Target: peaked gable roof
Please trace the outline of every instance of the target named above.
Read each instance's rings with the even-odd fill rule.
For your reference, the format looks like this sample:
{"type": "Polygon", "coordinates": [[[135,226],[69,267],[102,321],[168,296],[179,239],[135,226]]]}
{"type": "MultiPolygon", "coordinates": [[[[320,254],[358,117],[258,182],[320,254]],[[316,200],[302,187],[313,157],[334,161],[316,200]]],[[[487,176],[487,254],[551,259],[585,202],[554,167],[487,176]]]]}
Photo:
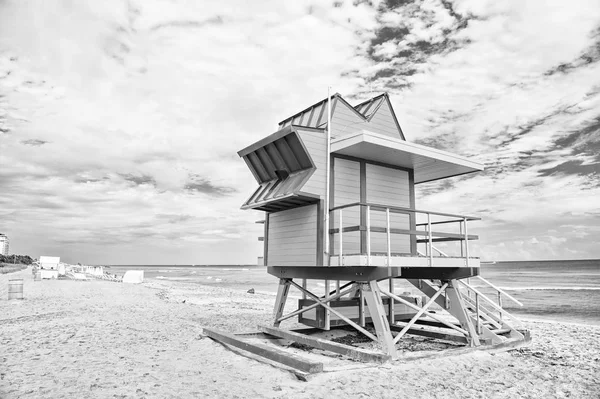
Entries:
{"type": "MultiPolygon", "coordinates": [[[[350,105],[339,93],[335,93],[331,97],[332,102],[331,107],[331,114],[333,130],[334,134],[340,118],[343,120],[342,124],[343,128],[349,130],[348,132],[358,129],[365,129],[392,136],[398,135],[402,140],[406,139],[395,114],[387,93],[376,96],[355,106],[350,105]],[[346,116],[336,115],[336,109],[340,115],[340,112],[346,116]],[[374,122],[372,126],[369,126],[372,121],[374,122]]],[[[285,119],[279,123],[279,129],[289,126],[303,126],[317,128],[322,128],[327,126],[327,104],[328,98],[326,98],[285,119]]]]}

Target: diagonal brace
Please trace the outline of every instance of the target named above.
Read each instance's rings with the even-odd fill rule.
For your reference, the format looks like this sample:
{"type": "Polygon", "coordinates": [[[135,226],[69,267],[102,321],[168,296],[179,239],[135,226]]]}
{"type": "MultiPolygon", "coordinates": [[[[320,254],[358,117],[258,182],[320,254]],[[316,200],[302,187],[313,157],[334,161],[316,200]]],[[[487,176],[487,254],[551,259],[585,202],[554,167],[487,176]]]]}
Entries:
{"type": "MultiPolygon", "coordinates": [[[[427,315],[450,328],[454,329],[464,335],[468,335],[467,331],[453,324],[446,321],[442,318],[439,317],[434,314],[427,312],[427,315]]],[[[421,308],[409,302],[400,297],[385,291],[381,290],[382,294],[383,294],[402,303],[415,310],[419,312],[421,308]]]]}
{"type": "MultiPolygon", "coordinates": [[[[275,321],[280,322],[310,310],[319,306],[325,303],[332,301],[349,293],[353,291],[352,287],[349,288],[324,300],[319,299],[316,303],[302,308],[280,317],[275,321]]],[[[314,294],[302,287],[301,289],[303,293],[305,293],[314,297],[314,294]]],[[[296,284],[293,285],[297,286],[296,284]]]]}
{"type": "MultiPolygon", "coordinates": [[[[440,288],[429,300],[415,315],[409,322],[400,332],[394,339],[394,343],[397,343],[407,332],[412,326],[427,310],[435,301],[438,296],[445,290],[449,283],[446,283],[440,287],[440,288]]],[[[393,301],[393,299],[390,300],[393,301]]]]}
{"type": "Polygon", "coordinates": [[[320,298],[309,291],[304,289],[299,285],[292,280],[291,279],[290,283],[297,288],[303,292],[319,303],[313,305],[320,305],[336,315],[341,319],[374,341],[378,341],[377,337],[376,337],[365,329],[348,318],[327,304],[326,302],[332,300],[336,296],[328,298],[326,301],[322,301],[320,298]]]}

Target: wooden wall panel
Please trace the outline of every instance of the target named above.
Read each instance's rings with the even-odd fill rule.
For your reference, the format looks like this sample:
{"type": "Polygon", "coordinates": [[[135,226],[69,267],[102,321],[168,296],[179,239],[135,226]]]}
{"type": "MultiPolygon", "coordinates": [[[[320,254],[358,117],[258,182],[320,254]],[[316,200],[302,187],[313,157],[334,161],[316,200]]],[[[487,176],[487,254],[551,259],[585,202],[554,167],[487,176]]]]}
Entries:
{"type": "MultiPolygon", "coordinates": [[[[367,202],[385,205],[404,207],[410,208],[409,172],[405,171],[366,163],[366,186],[367,202]]],[[[410,253],[410,237],[407,235],[392,235],[392,252],[403,253],[410,253]]],[[[371,233],[371,251],[381,253],[387,252],[387,239],[385,233],[371,233]]],[[[409,215],[404,214],[390,213],[390,220],[391,228],[410,229],[409,215]]],[[[384,211],[371,210],[370,218],[371,220],[371,226],[386,227],[386,215],[384,211]]]]}
{"type": "Polygon", "coordinates": [[[372,118],[368,124],[364,129],[372,132],[382,134],[396,138],[401,138],[401,135],[395,122],[390,108],[387,101],[383,101],[381,105],[372,118]]]}
{"type": "MultiPolygon", "coordinates": [[[[334,111],[332,115],[332,129],[331,134],[332,138],[340,137],[359,130],[366,129],[367,122],[362,118],[350,107],[343,102],[338,100],[336,102],[334,111]]],[[[325,117],[323,122],[327,123],[326,117],[325,117]]]]}
{"type": "MultiPolygon", "coordinates": [[[[360,202],[360,163],[340,158],[334,158],[333,186],[334,194],[333,207],[356,202],[360,202]]],[[[343,233],[343,254],[356,254],[360,253],[360,235],[358,231],[343,233]]],[[[343,227],[360,226],[360,208],[357,207],[343,209],[343,227]]],[[[334,245],[334,254],[339,254],[339,234],[333,235],[334,245]]],[[[339,211],[335,211],[331,217],[335,228],[339,228],[339,211]]]]}
{"type": "Polygon", "coordinates": [[[297,129],[301,139],[309,153],[316,167],[316,170],[306,183],[302,189],[303,192],[318,195],[322,198],[324,198],[326,191],[326,132],[316,132],[307,130],[297,129]]]}
{"type": "Polygon", "coordinates": [[[306,206],[269,214],[268,235],[268,266],[315,266],[317,258],[317,204],[306,206]]]}

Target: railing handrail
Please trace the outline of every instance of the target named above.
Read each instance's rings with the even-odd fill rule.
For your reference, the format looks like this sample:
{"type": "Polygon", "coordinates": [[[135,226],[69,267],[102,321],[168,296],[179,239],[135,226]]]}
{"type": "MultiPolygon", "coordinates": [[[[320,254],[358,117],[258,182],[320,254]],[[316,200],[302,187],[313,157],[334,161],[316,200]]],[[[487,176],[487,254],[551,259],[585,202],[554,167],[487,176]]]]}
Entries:
{"type": "Polygon", "coordinates": [[[341,209],[358,206],[369,206],[372,208],[378,208],[387,209],[411,213],[420,213],[440,216],[460,218],[461,221],[465,220],[470,221],[474,221],[481,220],[481,218],[470,216],[461,215],[438,212],[434,211],[420,210],[411,208],[394,206],[373,203],[367,202],[353,202],[355,203],[346,204],[330,208],[330,212],[341,209]]]}
{"type": "Polygon", "coordinates": [[[469,289],[480,297],[482,298],[491,306],[497,311],[505,315],[510,318],[514,319],[516,318],[506,311],[501,307],[497,305],[490,299],[485,295],[467,283],[462,280],[458,280],[462,285],[469,289]]]}
{"type": "Polygon", "coordinates": [[[504,295],[509,299],[513,301],[516,304],[522,307],[524,306],[522,303],[510,295],[500,288],[496,286],[484,278],[479,275],[477,275],[478,278],[492,288],[504,295]]]}

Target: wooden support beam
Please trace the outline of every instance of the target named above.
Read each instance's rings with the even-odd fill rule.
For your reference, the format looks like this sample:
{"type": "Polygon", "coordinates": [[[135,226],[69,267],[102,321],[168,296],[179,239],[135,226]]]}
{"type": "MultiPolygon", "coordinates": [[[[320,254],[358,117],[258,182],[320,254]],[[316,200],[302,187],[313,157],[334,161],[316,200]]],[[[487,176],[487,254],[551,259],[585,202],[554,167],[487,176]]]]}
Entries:
{"type": "Polygon", "coordinates": [[[397,352],[394,341],[385,312],[381,297],[381,293],[377,281],[371,281],[368,283],[363,284],[362,289],[371,317],[374,326],[377,333],[377,337],[383,351],[394,359],[397,359],[397,352]]]}
{"type": "MultiPolygon", "coordinates": [[[[428,329],[424,328],[408,328],[407,334],[423,336],[448,341],[462,343],[467,344],[468,342],[466,337],[453,334],[449,334],[428,329]]],[[[406,324],[407,323],[397,322],[400,325],[393,325],[389,327],[393,331],[401,331],[406,324]]]]}
{"type": "Polygon", "coordinates": [[[478,333],[471,317],[469,317],[468,311],[463,301],[462,296],[456,287],[458,281],[454,280],[451,280],[446,290],[446,296],[450,299],[449,305],[450,305],[447,311],[455,317],[460,323],[463,328],[468,331],[470,338],[469,344],[472,346],[479,346],[480,342],[478,333]]]}
{"type": "MultiPolygon", "coordinates": [[[[344,290],[339,293],[332,296],[327,299],[320,300],[306,307],[303,307],[283,316],[281,316],[275,320],[278,324],[279,323],[287,319],[305,312],[322,305],[324,303],[330,302],[339,298],[353,291],[353,287],[351,287],[345,290],[344,290]]],[[[303,287],[302,292],[304,295],[309,294],[314,295],[310,291],[303,287]]]]}
{"type": "Polygon", "coordinates": [[[263,326],[259,326],[259,329],[265,333],[278,337],[313,347],[318,349],[325,350],[344,355],[357,360],[362,361],[380,363],[384,363],[390,360],[391,356],[378,353],[374,353],[350,346],[334,342],[319,338],[309,336],[290,331],[280,330],[282,329],[263,326]]]}
{"type": "Polygon", "coordinates": [[[312,362],[295,355],[257,343],[250,343],[237,338],[233,335],[228,333],[206,328],[203,331],[205,335],[221,343],[235,347],[265,358],[285,365],[304,372],[311,373],[323,372],[323,363],[319,362],[312,362]]]}
{"type": "Polygon", "coordinates": [[[307,290],[303,290],[302,287],[297,284],[293,281],[290,281],[292,285],[293,285],[300,290],[304,292],[314,300],[321,306],[328,310],[353,327],[363,334],[368,337],[374,341],[379,340],[375,336],[339,312],[334,309],[325,302],[329,301],[333,298],[325,299],[327,300],[322,300],[318,297],[307,290]]]}
{"type": "Polygon", "coordinates": [[[274,307],[274,326],[277,327],[281,324],[281,317],[283,314],[289,291],[291,279],[287,279],[281,278],[279,282],[278,290],[274,307]]]}
{"type": "Polygon", "coordinates": [[[429,300],[415,315],[400,332],[394,339],[394,343],[397,343],[401,339],[403,335],[407,333],[412,326],[427,310],[435,301],[438,296],[444,292],[448,285],[446,282],[429,300]]]}
{"type": "MultiPolygon", "coordinates": [[[[454,324],[447,321],[437,315],[433,313],[426,312],[427,316],[434,319],[448,327],[457,331],[462,334],[467,334],[467,331],[459,327],[454,324]]],[[[421,310],[421,308],[400,297],[390,293],[384,291],[380,291],[385,295],[399,302],[400,302],[417,311],[417,312],[421,310]]],[[[440,299],[438,298],[436,301],[440,299]]]]}
{"type": "Polygon", "coordinates": [[[266,268],[268,273],[278,278],[303,278],[319,280],[337,280],[361,282],[365,282],[373,280],[380,280],[389,278],[390,271],[393,277],[399,277],[409,279],[439,279],[443,280],[458,279],[479,275],[480,272],[479,267],[459,267],[455,268],[447,267],[398,267],[352,266],[320,267],[309,266],[270,266],[266,268]]]}

